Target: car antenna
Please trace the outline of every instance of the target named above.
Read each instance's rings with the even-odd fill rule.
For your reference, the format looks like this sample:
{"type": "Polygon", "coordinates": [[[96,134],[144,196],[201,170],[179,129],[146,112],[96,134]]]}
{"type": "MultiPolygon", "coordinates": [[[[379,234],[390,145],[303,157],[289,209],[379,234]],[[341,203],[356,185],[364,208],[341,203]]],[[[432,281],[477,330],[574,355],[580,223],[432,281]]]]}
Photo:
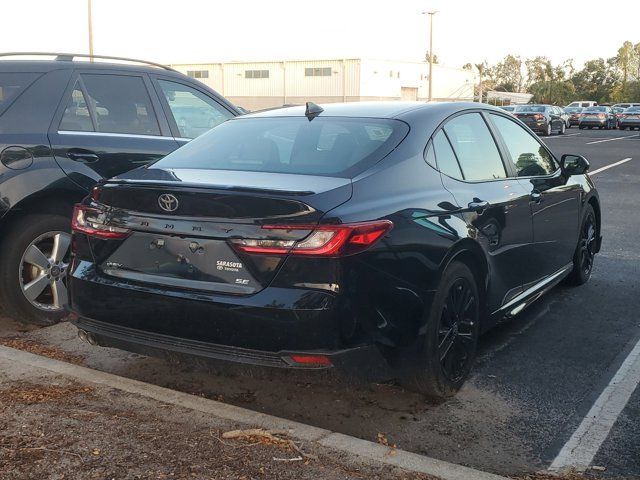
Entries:
{"type": "Polygon", "coordinates": [[[306,102],[305,116],[307,117],[310,122],[312,120],[324,111],[324,109],[318,105],[312,102],[306,102]]]}

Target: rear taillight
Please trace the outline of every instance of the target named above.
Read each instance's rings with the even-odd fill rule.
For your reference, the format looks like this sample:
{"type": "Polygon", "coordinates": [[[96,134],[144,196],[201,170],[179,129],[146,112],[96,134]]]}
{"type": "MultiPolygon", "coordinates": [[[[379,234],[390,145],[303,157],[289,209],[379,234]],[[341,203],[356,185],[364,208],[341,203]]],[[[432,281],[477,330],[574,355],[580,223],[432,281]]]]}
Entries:
{"type": "Polygon", "coordinates": [[[606,118],[606,115],[603,113],[599,113],[597,116],[597,117],[602,119],[606,118]]]}
{"type": "Polygon", "coordinates": [[[331,361],[327,356],[323,355],[294,354],[289,356],[289,358],[293,363],[310,367],[330,367],[333,365],[331,361]]]}
{"type": "Polygon", "coordinates": [[[306,256],[326,256],[333,257],[351,255],[358,253],[372,246],[387,232],[393,227],[393,222],[386,220],[338,225],[268,225],[261,228],[275,233],[280,232],[290,232],[296,230],[307,230],[312,231],[303,239],[298,241],[292,240],[257,239],[232,239],[231,241],[235,248],[246,253],[259,254],[283,255],[288,254],[306,256]]]}
{"type": "Polygon", "coordinates": [[[540,114],[536,114],[532,117],[536,120],[544,120],[544,115],[540,114]]]}
{"type": "Polygon", "coordinates": [[[107,225],[105,223],[106,217],[106,213],[99,209],[80,204],[76,204],[74,208],[72,220],[72,227],[73,231],[105,239],[121,239],[127,237],[130,232],[128,229],[107,225]]]}

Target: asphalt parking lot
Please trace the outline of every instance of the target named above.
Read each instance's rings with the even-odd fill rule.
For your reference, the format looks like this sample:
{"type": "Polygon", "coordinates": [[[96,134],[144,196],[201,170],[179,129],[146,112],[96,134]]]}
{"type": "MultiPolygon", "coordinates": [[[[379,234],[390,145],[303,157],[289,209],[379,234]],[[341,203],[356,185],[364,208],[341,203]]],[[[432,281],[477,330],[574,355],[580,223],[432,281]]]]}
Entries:
{"type": "MultiPolygon", "coordinates": [[[[374,441],[379,432],[402,449],[496,473],[507,475],[548,469],[579,430],[640,340],[640,248],[638,244],[640,191],[640,135],[636,132],[571,129],[563,136],[552,136],[544,140],[558,156],[568,152],[586,155],[601,196],[603,215],[603,243],[590,283],[578,288],[557,287],[528,311],[482,337],[479,357],[470,379],[456,398],[440,405],[428,405],[419,397],[391,384],[355,383],[329,374],[315,375],[225,366],[210,367],[175,364],[116,351],[91,347],[80,342],[68,323],[28,333],[25,338],[34,338],[59,346],[71,353],[83,356],[90,367],[207,397],[374,441]]],[[[606,467],[604,475],[631,478],[640,478],[640,389],[636,390],[619,414],[604,412],[612,430],[600,428],[602,443],[596,435],[587,442],[595,455],[592,465],[606,467]]],[[[618,390],[613,388],[610,400],[615,403],[618,390]]]]}

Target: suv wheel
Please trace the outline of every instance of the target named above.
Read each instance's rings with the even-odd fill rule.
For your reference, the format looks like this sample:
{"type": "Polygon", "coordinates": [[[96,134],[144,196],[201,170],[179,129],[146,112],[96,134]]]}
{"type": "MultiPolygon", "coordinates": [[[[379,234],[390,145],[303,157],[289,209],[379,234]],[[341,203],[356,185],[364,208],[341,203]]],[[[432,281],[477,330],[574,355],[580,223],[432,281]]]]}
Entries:
{"type": "Polygon", "coordinates": [[[471,369],[475,357],[479,332],[479,296],[474,276],[467,266],[459,262],[453,262],[446,270],[443,275],[429,313],[427,332],[420,340],[415,351],[404,359],[407,363],[404,373],[403,383],[410,389],[420,392],[431,400],[440,401],[455,395],[466,379],[471,369]]]}
{"type": "Polygon", "coordinates": [[[12,224],[0,247],[0,302],[7,313],[18,321],[43,325],[51,325],[63,318],[66,314],[67,295],[66,278],[70,253],[70,220],[66,217],[58,215],[35,214],[24,217],[12,224]]]}

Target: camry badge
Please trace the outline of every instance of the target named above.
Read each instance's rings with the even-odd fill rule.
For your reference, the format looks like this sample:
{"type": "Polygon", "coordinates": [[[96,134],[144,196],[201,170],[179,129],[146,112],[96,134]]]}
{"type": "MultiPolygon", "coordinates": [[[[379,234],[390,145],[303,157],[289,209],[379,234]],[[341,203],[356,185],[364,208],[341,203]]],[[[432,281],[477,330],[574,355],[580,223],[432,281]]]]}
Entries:
{"type": "Polygon", "coordinates": [[[166,194],[161,194],[158,198],[158,203],[161,209],[168,212],[173,212],[178,208],[179,202],[177,198],[174,195],[165,193],[166,194]]]}

